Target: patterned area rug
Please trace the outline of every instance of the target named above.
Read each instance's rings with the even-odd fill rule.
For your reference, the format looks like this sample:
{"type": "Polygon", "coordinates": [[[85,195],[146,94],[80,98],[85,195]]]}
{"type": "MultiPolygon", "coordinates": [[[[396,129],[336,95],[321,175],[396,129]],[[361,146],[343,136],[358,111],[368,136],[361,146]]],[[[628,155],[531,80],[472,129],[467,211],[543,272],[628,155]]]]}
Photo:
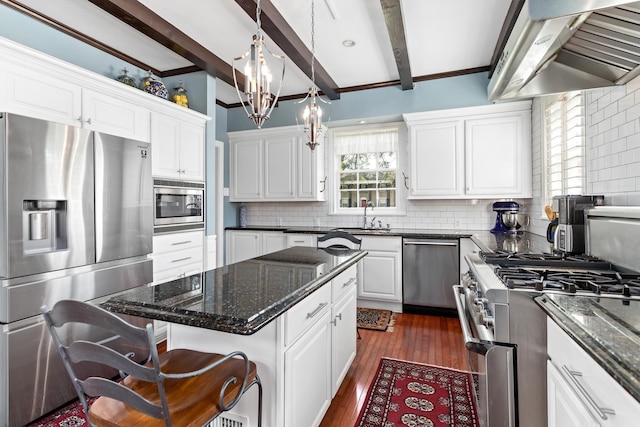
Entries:
{"type": "MultiPolygon", "coordinates": [[[[88,426],[89,425],[80,401],[77,399],[67,405],[27,425],[27,427],[65,427],[88,426]]],[[[96,398],[89,399],[89,406],[93,402],[96,398]]]]}
{"type": "Polygon", "coordinates": [[[472,393],[473,379],[470,373],[441,367],[385,358],[382,358],[375,377],[368,390],[365,405],[356,422],[356,427],[391,427],[400,426],[423,427],[479,427],[475,399],[472,393]]]}
{"type": "Polygon", "coordinates": [[[393,331],[393,312],[389,310],[383,310],[357,307],[357,328],[383,331],[393,331]]]}

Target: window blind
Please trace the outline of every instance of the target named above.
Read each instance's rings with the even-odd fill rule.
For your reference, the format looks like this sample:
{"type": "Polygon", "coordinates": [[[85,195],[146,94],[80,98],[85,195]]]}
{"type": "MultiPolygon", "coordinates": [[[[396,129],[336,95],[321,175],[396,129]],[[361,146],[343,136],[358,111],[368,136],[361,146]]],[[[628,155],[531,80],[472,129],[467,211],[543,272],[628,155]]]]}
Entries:
{"type": "Polygon", "coordinates": [[[582,92],[569,92],[548,103],[545,109],[545,163],[546,167],[545,186],[546,204],[550,204],[553,196],[564,194],[584,194],[586,187],[585,156],[585,114],[584,97],[582,92]]]}

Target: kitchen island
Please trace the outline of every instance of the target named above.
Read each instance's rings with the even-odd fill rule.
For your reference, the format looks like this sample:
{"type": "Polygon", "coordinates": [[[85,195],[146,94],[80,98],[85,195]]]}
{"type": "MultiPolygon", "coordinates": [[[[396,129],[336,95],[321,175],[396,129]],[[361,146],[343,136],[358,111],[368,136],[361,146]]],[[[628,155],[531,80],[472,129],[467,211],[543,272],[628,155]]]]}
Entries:
{"type": "MultiPolygon", "coordinates": [[[[99,305],[111,311],[168,322],[167,349],[184,348],[222,353],[240,350],[256,363],[264,388],[263,426],[313,426],[319,424],[355,356],[356,336],[356,298],[357,264],[368,252],[357,250],[332,251],[307,247],[293,247],[163,284],[138,288],[113,296],[99,305]]],[[[231,412],[222,415],[244,427],[257,427],[257,392],[255,388],[248,392],[231,412]]]]}

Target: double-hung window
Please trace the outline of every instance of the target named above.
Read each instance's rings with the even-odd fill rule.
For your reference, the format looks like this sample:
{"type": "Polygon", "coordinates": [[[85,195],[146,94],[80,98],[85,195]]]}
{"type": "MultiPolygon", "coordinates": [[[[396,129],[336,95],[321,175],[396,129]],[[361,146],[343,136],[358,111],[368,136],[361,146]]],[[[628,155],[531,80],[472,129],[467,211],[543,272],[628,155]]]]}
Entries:
{"type": "Polygon", "coordinates": [[[544,121],[545,119],[544,154],[545,204],[551,204],[552,196],[567,194],[584,194],[586,190],[585,139],[585,100],[582,92],[570,92],[555,98],[548,98],[545,107],[544,121]]]}
{"type": "Polygon", "coordinates": [[[394,214],[399,212],[398,208],[404,207],[399,196],[397,185],[398,181],[397,177],[399,160],[399,126],[395,125],[336,129],[332,132],[334,176],[334,213],[346,214],[353,213],[361,214],[364,205],[373,206],[376,211],[373,215],[394,214]]]}

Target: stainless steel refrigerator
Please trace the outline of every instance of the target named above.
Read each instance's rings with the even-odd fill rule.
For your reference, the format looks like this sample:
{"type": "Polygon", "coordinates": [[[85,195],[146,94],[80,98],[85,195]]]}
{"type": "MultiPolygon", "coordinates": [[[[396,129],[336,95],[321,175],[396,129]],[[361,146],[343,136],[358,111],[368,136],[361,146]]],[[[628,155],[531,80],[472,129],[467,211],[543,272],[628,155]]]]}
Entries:
{"type": "MultiPolygon", "coordinates": [[[[98,133],[79,128],[0,112],[0,328],[0,377],[4,378],[0,390],[0,427],[23,425],[74,398],[75,393],[41,319],[41,307],[63,299],[91,300],[152,281],[152,262],[148,256],[152,251],[153,209],[150,147],[148,143],[98,133]]],[[[70,337],[85,334],[105,334],[97,331],[69,331],[70,337]]]]}

